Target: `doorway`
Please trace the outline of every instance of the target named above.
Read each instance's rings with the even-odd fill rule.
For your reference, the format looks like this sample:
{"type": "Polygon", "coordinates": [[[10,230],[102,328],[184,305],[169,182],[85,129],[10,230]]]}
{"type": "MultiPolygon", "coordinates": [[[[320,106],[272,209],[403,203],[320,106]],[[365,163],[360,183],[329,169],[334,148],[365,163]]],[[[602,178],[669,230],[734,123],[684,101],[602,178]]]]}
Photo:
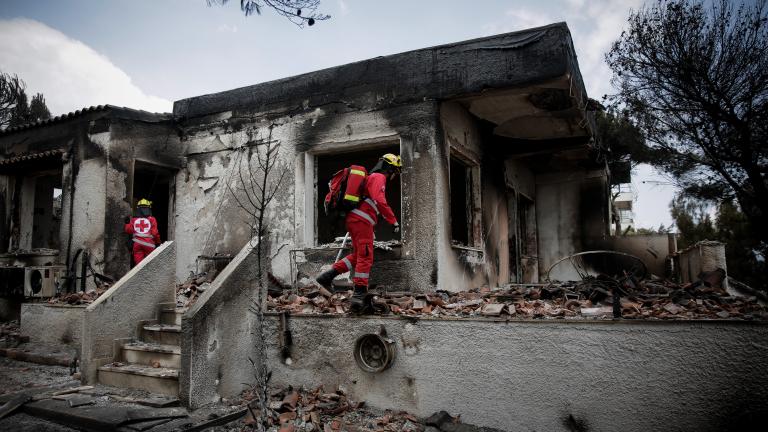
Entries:
{"type": "Polygon", "coordinates": [[[138,201],[144,198],[152,202],[152,214],[157,220],[161,241],[171,240],[173,235],[173,215],[175,200],[175,178],[176,170],[166,167],[136,160],[134,166],[132,196],[131,205],[134,212],[138,201]]]}

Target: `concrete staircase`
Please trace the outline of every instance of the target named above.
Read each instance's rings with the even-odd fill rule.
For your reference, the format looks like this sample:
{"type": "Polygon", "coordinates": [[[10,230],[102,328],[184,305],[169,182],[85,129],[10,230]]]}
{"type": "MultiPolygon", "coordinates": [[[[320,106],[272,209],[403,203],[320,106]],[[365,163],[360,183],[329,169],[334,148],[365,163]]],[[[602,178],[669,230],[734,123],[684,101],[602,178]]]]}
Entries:
{"type": "Polygon", "coordinates": [[[116,361],[98,368],[98,379],[101,384],[112,386],[140,389],[155,393],[173,396],[178,396],[179,391],[178,376],[181,354],[180,347],[181,317],[185,310],[176,308],[173,303],[159,305],[159,320],[144,321],[139,323],[139,340],[122,339],[116,340],[116,361]]]}

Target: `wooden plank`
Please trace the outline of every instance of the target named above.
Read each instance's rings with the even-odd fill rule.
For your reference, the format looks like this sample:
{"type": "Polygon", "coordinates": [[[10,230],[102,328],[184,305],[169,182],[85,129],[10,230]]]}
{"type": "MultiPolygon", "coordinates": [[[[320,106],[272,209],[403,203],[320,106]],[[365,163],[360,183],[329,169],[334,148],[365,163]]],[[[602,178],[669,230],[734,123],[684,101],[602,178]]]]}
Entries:
{"type": "Polygon", "coordinates": [[[32,396],[26,395],[19,395],[4,404],[0,409],[0,419],[1,419],[11,414],[30,400],[32,396]]]}
{"type": "Polygon", "coordinates": [[[189,428],[185,429],[185,432],[197,432],[202,431],[211,427],[224,425],[245,416],[248,410],[243,408],[242,410],[213,419],[193,426],[189,428]]]}
{"type": "Polygon", "coordinates": [[[94,388],[93,386],[81,386],[77,387],[55,392],[51,395],[53,396],[57,396],[66,394],[79,392],[83,390],[90,390],[94,388]]]}
{"type": "Polygon", "coordinates": [[[121,407],[88,407],[70,408],[68,402],[49,399],[35,402],[31,402],[24,405],[24,412],[28,414],[74,428],[88,431],[107,432],[111,432],[115,430],[123,423],[129,420],[127,413],[128,409],[121,407]]]}

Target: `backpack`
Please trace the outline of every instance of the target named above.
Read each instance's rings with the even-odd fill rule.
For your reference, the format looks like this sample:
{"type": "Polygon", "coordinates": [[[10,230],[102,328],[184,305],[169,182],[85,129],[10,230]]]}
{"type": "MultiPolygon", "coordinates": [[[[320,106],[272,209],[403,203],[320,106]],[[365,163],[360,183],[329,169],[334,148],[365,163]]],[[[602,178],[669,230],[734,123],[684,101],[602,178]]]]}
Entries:
{"type": "Polygon", "coordinates": [[[326,215],[330,215],[335,214],[341,216],[345,215],[349,211],[357,207],[363,197],[365,181],[367,177],[367,171],[364,167],[357,165],[353,165],[336,172],[329,182],[329,191],[326,195],[324,201],[324,207],[326,215]]]}

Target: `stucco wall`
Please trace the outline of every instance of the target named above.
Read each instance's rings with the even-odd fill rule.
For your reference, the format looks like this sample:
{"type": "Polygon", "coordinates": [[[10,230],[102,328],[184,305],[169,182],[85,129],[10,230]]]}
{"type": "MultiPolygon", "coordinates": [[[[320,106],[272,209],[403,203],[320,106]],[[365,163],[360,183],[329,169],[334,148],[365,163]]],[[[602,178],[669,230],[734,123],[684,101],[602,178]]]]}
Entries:
{"type": "MultiPolygon", "coordinates": [[[[603,245],[608,233],[607,194],[607,178],[604,171],[573,171],[569,172],[536,175],[536,196],[535,201],[538,239],[539,273],[542,278],[546,277],[549,267],[560,259],[577,252],[599,249],[603,245]]],[[[566,266],[558,266],[553,271],[550,279],[566,281],[578,279],[578,275],[566,266]]]]}
{"type": "Polygon", "coordinates": [[[470,423],[507,430],[569,431],[569,415],[588,431],[628,431],[673,430],[719,431],[738,426],[748,412],[768,412],[768,326],[763,323],[733,322],[579,322],[573,321],[501,322],[381,319],[367,318],[290,317],[289,323],[293,341],[291,367],[279,360],[277,317],[268,317],[269,355],[273,384],[311,387],[325,383],[330,389],[339,384],[355,398],[377,408],[405,409],[423,417],[444,409],[470,423]],[[396,360],[391,368],[379,374],[362,373],[351,356],[355,340],[364,333],[378,333],[382,325],[396,345],[396,360]]]}
{"type": "Polygon", "coordinates": [[[160,303],[175,303],[175,273],[176,247],[175,242],[165,242],[157,248],[146,258],[95,301],[86,308],[82,326],[82,357],[81,364],[84,382],[91,383],[96,381],[98,367],[114,360],[114,340],[122,338],[137,338],[141,320],[157,320],[160,303]]]}
{"type": "Polygon", "coordinates": [[[670,276],[666,274],[666,261],[670,254],[676,251],[670,251],[670,244],[669,235],[665,234],[653,234],[651,235],[636,235],[616,237],[611,237],[606,244],[606,249],[627,253],[635,256],[641,259],[645,264],[650,273],[661,277],[670,276]]]}
{"type": "Polygon", "coordinates": [[[20,325],[21,333],[30,337],[32,343],[60,344],[76,346],[79,351],[81,339],[85,306],[55,305],[49,305],[45,303],[22,303],[21,308],[21,316],[20,325]]]}
{"type": "MultiPolygon", "coordinates": [[[[68,217],[70,209],[74,209],[72,217],[71,236],[72,258],[76,250],[82,248],[91,254],[91,261],[96,271],[102,272],[104,263],[104,240],[106,192],[106,164],[103,158],[94,158],[82,161],[75,180],[73,204],[70,208],[68,201],[64,200],[62,215],[68,217]]],[[[93,281],[90,277],[86,282],[88,289],[94,289],[93,281]]],[[[69,220],[63,218],[63,225],[69,226],[69,220]]],[[[82,258],[82,254],[78,259],[78,264],[82,258]]]]}
{"type": "Polygon", "coordinates": [[[245,383],[253,383],[253,375],[249,358],[258,361],[252,333],[256,315],[248,310],[255,295],[256,267],[257,261],[255,249],[247,246],[235,257],[191,308],[182,316],[181,363],[179,378],[179,397],[185,405],[195,408],[218,401],[222,397],[231,397],[239,394],[244,388],[245,383]]]}

